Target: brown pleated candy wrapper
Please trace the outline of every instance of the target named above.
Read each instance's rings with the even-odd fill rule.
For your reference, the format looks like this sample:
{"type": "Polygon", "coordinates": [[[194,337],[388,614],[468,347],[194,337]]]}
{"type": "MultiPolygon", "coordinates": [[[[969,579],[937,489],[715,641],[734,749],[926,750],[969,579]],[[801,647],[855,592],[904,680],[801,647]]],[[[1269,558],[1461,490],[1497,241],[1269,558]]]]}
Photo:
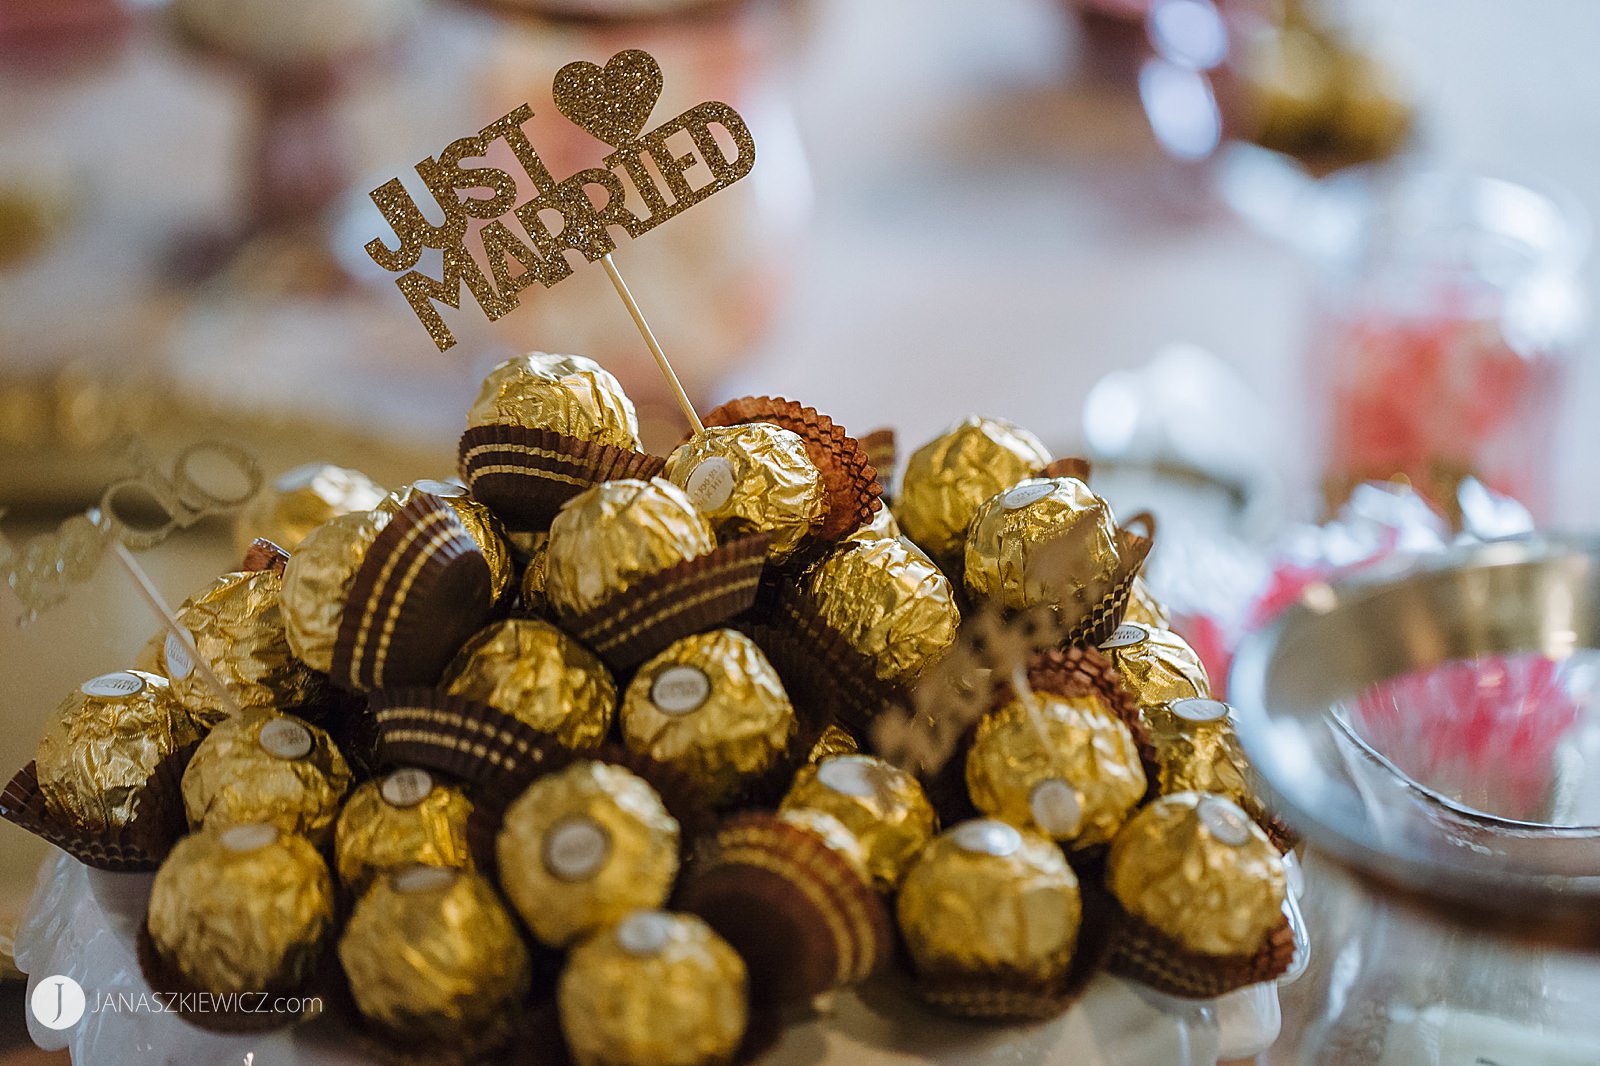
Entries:
{"type": "Polygon", "coordinates": [[[609,480],[628,479],[648,480],[664,470],[665,458],[587,441],[554,432],[511,425],[493,424],[469,428],[459,441],[459,471],[473,497],[486,505],[513,530],[544,530],[565,502],[594,484],[609,480]]]}
{"type": "Polygon", "coordinates": [[[861,982],[888,961],[892,948],[890,919],[882,901],[850,863],[812,834],[773,815],[752,813],[732,817],[714,836],[698,845],[693,864],[682,878],[674,906],[701,916],[741,954],[749,970],[752,1002],[767,1003],[802,1000],[828,990],[861,982]]]}
{"type": "Polygon", "coordinates": [[[315,971],[302,986],[267,989],[260,993],[242,993],[238,999],[246,1006],[261,1008],[270,1006],[276,997],[295,997],[320,1008],[296,1014],[259,1009],[195,1010],[190,1006],[198,995],[207,995],[208,1006],[216,1007],[220,1001],[214,993],[194,985],[175,967],[162,958],[146,925],[141,924],[136,940],[136,956],[144,980],[178,1015],[197,1028],[221,1034],[244,1034],[265,1032],[301,1024],[319,1017],[329,990],[339,983],[331,944],[325,948],[315,971]]]}
{"type": "Polygon", "coordinates": [[[755,602],[766,560],[768,534],[756,534],[731,541],[706,554],[677,564],[644,578],[591,611],[565,620],[562,627],[592,650],[613,670],[623,671],[643,663],[680,638],[711,629],[748,610],[755,602]]]}
{"type": "Polygon", "coordinates": [[[271,540],[264,538],[255,538],[243,556],[240,570],[247,572],[257,572],[271,570],[281,576],[289,558],[289,553],[271,540]]]}
{"type": "Polygon", "coordinates": [[[1266,834],[1276,849],[1282,854],[1287,854],[1300,844],[1301,836],[1293,827],[1273,811],[1262,811],[1255,820],[1266,834]]]}
{"type": "Polygon", "coordinates": [[[574,756],[551,735],[534,729],[514,716],[489,705],[425,688],[403,688],[375,691],[369,701],[377,738],[376,749],[379,764],[391,766],[415,766],[438,772],[465,783],[487,789],[509,779],[531,780],[534,775],[566,765],[574,756]]]}
{"type": "Polygon", "coordinates": [[[1146,922],[1118,908],[1108,967],[1110,971],[1179,998],[1209,999],[1246,986],[1270,980],[1284,973],[1292,963],[1295,950],[1294,937],[1286,916],[1254,953],[1228,956],[1203,955],[1192,951],[1146,922]]]}
{"type": "Polygon", "coordinates": [[[832,542],[842,539],[870,520],[882,505],[882,485],[864,447],[829,417],[793,401],[777,397],[744,397],[729,401],[702,416],[705,426],[726,426],[755,422],[769,423],[794,432],[804,441],[810,459],[820,472],[827,499],[827,512],[812,536],[819,541],[832,542]]]}
{"type": "Polygon", "coordinates": [[[48,808],[38,782],[35,763],[31,761],[14,776],[0,795],[0,816],[57,847],[89,867],[114,872],[154,871],[187,829],[181,793],[182,774],[196,745],[191,744],[159,760],[138,799],[133,819],[124,827],[98,834],[88,833],[48,808]]]}
{"type": "Polygon", "coordinates": [[[1143,511],[1118,525],[1117,534],[1120,564],[1117,580],[1112,589],[1101,601],[1079,618],[1062,617],[1069,627],[1062,646],[1079,645],[1096,646],[1106,640],[1123,620],[1132,588],[1154,543],[1154,517],[1143,511]],[[1133,526],[1143,526],[1142,531],[1136,531],[1133,526]]]}
{"type": "Polygon", "coordinates": [[[342,615],[332,658],[331,676],[336,684],[360,692],[388,686],[433,685],[460,647],[488,621],[493,608],[491,572],[482,553],[451,508],[437,498],[419,492],[378,534],[357,572],[342,615]]]}
{"type": "Polygon", "coordinates": [[[886,427],[873,430],[859,438],[859,443],[875,470],[882,489],[882,498],[887,501],[893,498],[896,486],[894,479],[899,457],[896,430],[886,427]]]}

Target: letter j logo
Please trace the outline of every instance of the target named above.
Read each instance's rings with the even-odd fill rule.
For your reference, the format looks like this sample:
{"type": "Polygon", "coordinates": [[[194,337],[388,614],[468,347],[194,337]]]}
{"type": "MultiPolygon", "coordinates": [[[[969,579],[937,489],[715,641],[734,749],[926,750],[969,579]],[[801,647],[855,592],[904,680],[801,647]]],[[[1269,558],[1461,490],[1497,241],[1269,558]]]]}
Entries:
{"type": "Polygon", "coordinates": [[[54,975],[42,979],[34,988],[30,998],[30,1008],[35,1019],[50,1029],[61,1030],[69,1028],[80,1020],[86,1010],[86,997],[83,988],[70,976],[54,975]]]}

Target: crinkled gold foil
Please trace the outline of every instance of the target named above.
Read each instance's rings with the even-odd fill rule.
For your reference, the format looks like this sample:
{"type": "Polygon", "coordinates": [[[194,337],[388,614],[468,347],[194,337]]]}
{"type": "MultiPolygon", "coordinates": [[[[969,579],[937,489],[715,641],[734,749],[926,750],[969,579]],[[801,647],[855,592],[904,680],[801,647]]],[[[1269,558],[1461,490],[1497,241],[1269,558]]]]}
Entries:
{"type": "Polygon", "coordinates": [[[447,693],[489,704],[520,719],[534,729],[553,734],[563,744],[578,751],[597,748],[609,730],[618,696],[611,674],[599,659],[556,627],[536,619],[512,619],[491,624],[468,641],[445,672],[443,685],[447,693]]]}
{"type": "Polygon", "coordinates": [[[526,553],[527,561],[524,566],[520,585],[523,606],[527,611],[542,612],[548,608],[548,602],[545,589],[548,557],[548,534],[540,532],[528,542],[526,553]]]}
{"type": "Polygon", "coordinates": [[[804,588],[825,623],[840,633],[856,651],[873,660],[879,678],[909,683],[950,648],[959,628],[960,616],[948,578],[921,553],[899,539],[842,545],[809,571],[803,580],[804,588]]]}
{"type": "Polygon", "coordinates": [[[291,470],[277,478],[266,491],[260,493],[244,506],[234,523],[234,539],[241,552],[256,538],[267,538],[292,553],[314,529],[339,515],[367,511],[379,504],[385,491],[359,471],[321,463],[312,463],[291,470]]]}
{"type": "Polygon", "coordinates": [[[982,718],[965,765],[967,788],[974,805],[986,814],[1078,847],[1109,843],[1146,791],[1147,781],[1131,731],[1094,695],[1066,698],[1036,692],[1033,701],[1051,746],[1046,750],[1026,705],[1017,699],[982,718]]]}
{"type": "Polygon", "coordinates": [[[1226,705],[1213,701],[1195,699],[1145,707],[1144,716],[1148,724],[1158,769],[1158,789],[1163,794],[1189,791],[1221,794],[1253,812],[1259,806],[1250,784],[1251,769],[1227,714],[1226,705]]]}
{"type": "MultiPolygon", "coordinates": [[[[75,689],[63,700],[36,747],[35,766],[41,792],[50,810],[92,834],[123,827],[131,821],[138,796],[161,759],[199,738],[200,732],[189,714],[173,696],[166,678],[142,671],[124,671],[107,677],[139,680],[137,691],[100,697],[75,689]]],[[[133,681],[126,681],[122,688],[133,688],[133,681]]]]}
{"type": "Polygon", "coordinates": [[[911,454],[895,506],[896,517],[908,536],[936,558],[947,562],[960,559],[968,529],[984,501],[1038,472],[1052,460],[1044,445],[1030,432],[1002,419],[969,416],[911,454]]]}
{"type": "Polygon", "coordinates": [[[324,673],[330,671],[340,622],[355,576],[373,542],[392,516],[383,511],[364,511],[337,516],[310,533],[290,557],[283,576],[281,611],[291,651],[305,664],[324,673]]]}
{"type": "Polygon", "coordinates": [[[272,826],[252,824],[205,828],[180,840],[158,870],[151,888],[147,917],[148,931],[159,954],[197,988],[216,994],[295,989],[313,973],[334,922],[334,893],[327,865],[312,845],[303,838],[272,826]]]}
{"type": "Polygon", "coordinates": [[[649,783],[617,765],[582,760],[558,772],[536,780],[508,809],[495,844],[503,888],[536,937],[558,948],[586,933],[619,920],[632,910],[660,906],[670,893],[678,868],[679,827],[649,783]]]}
{"type": "Polygon", "coordinates": [[[844,538],[845,542],[861,542],[881,540],[898,539],[904,534],[890,507],[886,505],[879,508],[870,520],[844,538]]]}
{"type": "Polygon", "coordinates": [[[1044,983],[1064,974],[1075,950],[1081,918],[1081,902],[1077,878],[1059,848],[1048,839],[1002,822],[983,819],[962,823],[929,843],[907,874],[896,903],[899,924],[917,969],[927,974],[972,973],[998,974],[1044,983]]]}
{"type": "Polygon", "coordinates": [[[779,561],[791,555],[825,516],[826,498],[822,477],[798,434],[771,424],[758,422],[724,427],[708,427],[671,452],[662,475],[680,487],[711,524],[721,539],[762,532],[771,534],[768,557],[779,561]]]}
{"type": "Polygon", "coordinates": [[[1136,696],[1142,708],[1186,698],[1209,698],[1211,693],[1208,675],[1197,653],[1174,631],[1163,629],[1148,629],[1148,637],[1142,641],[1108,649],[1108,653],[1117,667],[1124,683],[1136,696]]]}
{"type": "Polygon", "coordinates": [[[375,877],[413,864],[469,869],[474,865],[466,838],[466,827],[473,805],[460,789],[435,780],[426,771],[406,768],[367,782],[354,789],[338,815],[335,834],[336,866],[340,881],[358,895],[375,877]]]}
{"type": "Polygon", "coordinates": [[[1153,629],[1161,629],[1170,628],[1171,622],[1170,610],[1153,595],[1144,579],[1140,576],[1134,579],[1124,615],[1124,621],[1140,624],[1153,629]]]}
{"type": "Polygon", "coordinates": [[[295,717],[262,710],[249,710],[219,723],[198,746],[183,775],[182,792],[190,826],[266,822],[277,826],[285,832],[302,834],[320,846],[330,837],[340,803],[353,778],[347,763],[326,732],[295,717]]]}
{"type": "Polygon", "coordinates": [[[787,749],[796,730],[796,713],[775,670],[755,643],[737,630],[719,629],[679,639],[641,667],[627,688],[620,712],[621,731],[628,749],[680,769],[695,782],[710,803],[720,803],[732,797],[744,782],[767,771],[787,749]]]}
{"type": "Polygon", "coordinates": [[[640,449],[637,413],[616,378],[594,361],[582,356],[533,352],[504,361],[489,372],[468,415],[468,427],[493,424],[506,424],[551,431],[588,441],[630,450],[640,449]]]}
{"type": "Polygon", "coordinates": [[[597,484],[566,503],[552,523],[546,566],[546,595],[553,610],[570,616],[592,610],[646,576],[712,551],[717,543],[712,529],[681,490],[666,480],[654,478],[647,481],[627,479],[597,484]]]}
{"type": "Polygon", "coordinates": [[[860,743],[849,731],[836,724],[827,725],[812,746],[806,760],[807,764],[814,764],[832,756],[856,754],[860,752],[860,743]]]}
{"type": "Polygon", "coordinates": [[[780,806],[780,811],[816,810],[833,816],[861,842],[874,886],[882,892],[894,891],[909,865],[934,836],[936,816],[919,783],[912,774],[870,755],[848,754],[832,757],[800,769],[780,806]]]}
{"type": "Polygon", "coordinates": [[[558,982],[557,1001],[563,1034],[577,1066],[721,1066],[731,1061],[744,1036],[748,1016],[746,968],[738,953],[700,919],[690,915],[646,911],[633,914],[618,926],[595,935],[574,950],[558,982]]]}
{"type": "Polygon", "coordinates": [[[1235,803],[1220,796],[1187,792],[1158,798],[1129,820],[1112,845],[1107,866],[1108,886],[1125,910],[1174,938],[1191,951],[1215,956],[1252,953],[1281,921],[1286,882],[1281,856],[1266,836],[1235,803]]]}
{"type": "Polygon", "coordinates": [[[1039,606],[1075,605],[1087,608],[1097,604],[1112,592],[1122,567],[1112,509],[1081,481],[1074,477],[1027,479],[983,502],[973,522],[966,541],[964,578],[968,592],[977,600],[997,599],[1007,607],[1022,609],[1039,606]]]}
{"type": "MultiPolygon", "coordinates": [[[[270,709],[299,706],[310,702],[323,690],[324,680],[292,655],[279,606],[283,579],[277,572],[267,571],[226,573],[186,600],[177,612],[178,621],[187,628],[199,653],[241,708],[270,709]]],[[[227,713],[188,653],[174,637],[162,642],[158,667],[170,679],[172,692],[198,719],[212,724],[227,713]]]]}
{"type": "Polygon", "coordinates": [[[811,807],[790,807],[781,809],[778,814],[779,820],[808,832],[815,836],[830,850],[844,859],[859,876],[864,885],[872,883],[868,854],[861,840],[833,815],[811,807]]]}
{"type": "Polygon", "coordinates": [[[501,1027],[518,1010],[530,984],[530,959],[512,920],[488,881],[467,871],[413,865],[380,877],[355,905],[337,948],[354,1003],[364,1017],[397,1037],[450,1042],[474,1037],[485,1029],[501,1027]]]}
{"type": "Polygon", "coordinates": [[[391,517],[408,505],[417,493],[425,493],[441,499],[457,516],[469,536],[481,551],[490,571],[492,599],[498,601],[516,580],[517,572],[503,526],[486,505],[471,498],[463,487],[447,482],[425,480],[414,483],[388,493],[375,509],[388,513],[391,517]]]}

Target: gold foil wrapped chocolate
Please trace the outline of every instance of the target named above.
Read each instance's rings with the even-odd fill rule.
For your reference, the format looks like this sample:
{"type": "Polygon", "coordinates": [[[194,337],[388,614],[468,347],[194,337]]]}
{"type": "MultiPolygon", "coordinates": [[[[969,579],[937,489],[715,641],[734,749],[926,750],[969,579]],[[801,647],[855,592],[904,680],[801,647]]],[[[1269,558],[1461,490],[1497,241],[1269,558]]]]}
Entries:
{"type": "Polygon", "coordinates": [[[841,545],[804,576],[802,586],[824,622],[842,635],[855,650],[872,660],[879,678],[909,684],[953,645],[961,619],[948,578],[919,551],[899,539],[841,545]]]}
{"type": "Polygon", "coordinates": [[[596,934],[572,951],[558,984],[557,1003],[563,1032],[576,1066],[718,1066],[731,1062],[744,1036],[748,1016],[746,968],[738,953],[700,919],[691,915],[638,910],[615,927],[596,934]]]}
{"type": "Polygon", "coordinates": [[[868,854],[863,842],[834,815],[810,807],[787,807],[779,810],[778,817],[780,821],[807,831],[817,838],[830,850],[844,859],[865,884],[873,883],[868,854]]]}
{"type": "Polygon", "coordinates": [[[886,505],[879,508],[870,520],[844,538],[844,542],[861,542],[898,539],[904,534],[890,507],[886,505]]]}
{"type": "Polygon", "coordinates": [[[1096,695],[1063,697],[1035,692],[1033,699],[1038,725],[1020,698],[988,714],[981,720],[965,766],[967,787],[974,806],[988,815],[1080,847],[1109,843],[1146,791],[1147,783],[1137,746],[1128,728],[1096,695]],[[1041,740],[1040,724],[1049,742],[1048,749],[1041,740]]]}
{"type": "Polygon", "coordinates": [[[466,489],[454,483],[434,480],[421,480],[388,493],[375,509],[393,516],[406,506],[418,492],[439,498],[455,513],[469,536],[481,551],[490,570],[492,598],[498,602],[517,579],[517,572],[504,527],[486,505],[471,498],[466,489]]]}
{"type": "Polygon", "coordinates": [[[679,639],[640,668],[626,691],[620,713],[621,732],[628,748],[685,772],[710,803],[720,803],[734,796],[744,782],[767,771],[786,751],[796,732],[796,713],[774,668],[750,638],[735,630],[720,629],[679,639]]]}
{"type": "MultiPolygon", "coordinates": [[[[177,611],[177,619],[189,632],[198,652],[241,708],[268,709],[299,706],[313,701],[325,682],[291,653],[280,608],[282,576],[270,570],[224,574],[187,599],[177,611]]],[[[161,645],[158,668],[170,679],[172,693],[201,721],[216,722],[227,713],[184,645],[170,632],[161,645]]]]}
{"type": "Polygon", "coordinates": [[[649,575],[712,551],[717,544],[712,529],[681,490],[668,481],[654,477],[647,481],[629,479],[600,483],[568,501],[552,523],[546,565],[546,596],[553,610],[571,616],[590,611],[649,575]]]}
{"type": "Polygon", "coordinates": [[[1107,885],[1123,909],[1174,939],[1191,952],[1222,956],[1248,954],[1257,950],[1267,935],[1281,923],[1286,884],[1282,859],[1276,848],[1240,807],[1224,797],[1188,792],[1158,798],[1129,820],[1112,845],[1107,864],[1107,885]]]}
{"type": "Polygon", "coordinates": [[[810,809],[831,815],[861,842],[874,886],[884,893],[895,890],[909,865],[934,836],[935,814],[915,776],[874,756],[850,754],[827,758],[801,769],[779,807],[782,814],[810,809]]]}
{"type": "Polygon", "coordinates": [[[542,612],[547,609],[548,603],[545,589],[546,583],[548,552],[548,533],[540,532],[527,541],[526,562],[523,569],[520,587],[523,607],[531,612],[542,612]]]}
{"type": "Polygon", "coordinates": [[[1207,672],[1197,653],[1174,631],[1163,629],[1150,629],[1134,623],[1124,623],[1101,648],[1111,657],[1128,689],[1134,693],[1143,708],[1187,698],[1209,698],[1211,694],[1207,672]]]}
{"type": "Polygon", "coordinates": [[[934,840],[921,854],[905,877],[897,902],[898,921],[916,968],[925,974],[986,974],[1044,984],[1065,973],[1075,949],[1082,914],[1078,880],[1058,847],[1044,837],[998,821],[982,819],[962,823],[934,840]]]}
{"type": "Polygon", "coordinates": [[[502,424],[547,430],[587,441],[634,451],[639,449],[637,412],[615,377],[594,361],[582,356],[533,352],[504,361],[489,372],[468,415],[468,427],[502,424]]]}
{"type": "Polygon", "coordinates": [[[529,990],[530,958],[513,922],[489,882],[468,871],[413,864],[378,879],[356,904],[338,945],[339,958],[348,979],[351,996],[363,1017],[396,1040],[473,1044],[491,1033],[503,1032],[529,990]]]}
{"type": "Polygon", "coordinates": [[[1123,566],[1113,514],[1109,506],[1076,477],[1027,479],[983,502],[974,520],[966,540],[964,577],[968,593],[976,600],[995,600],[1013,609],[1047,606],[1077,605],[1088,609],[1112,593],[1123,566]]]}
{"type": "Polygon", "coordinates": [[[355,577],[370,547],[393,515],[375,510],[339,515],[311,532],[291,556],[284,572],[280,604],[289,646],[302,662],[321,673],[330,671],[341,618],[355,577]]]}
{"type": "Polygon", "coordinates": [[[798,434],[768,423],[755,422],[722,427],[708,427],[671,452],[662,476],[682,488],[695,507],[707,518],[721,539],[762,532],[772,534],[767,553],[774,561],[789,557],[825,515],[826,497],[822,476],[798,434]]]}
{"type": "Polygon", "coordinates": [[[314,529],[339,515],[369,511],[384,498],[384,490],[359,471],[322,463],[313,463],[298,467],[279,476],[266,491],[260,493],[244,506],[235,521],[235,541],[241,552],[257,537],[266,538],[292,553],[314,529]]]}
{"type": "Polygon", "coordinates": [[[201,735],[187,710],[175,699],[165,678],[145,672],[128,670],[105,674],[88,680],[64,698],[36,747],[35,766],[40,789],[49,810],[83,830],[98,833],[127,826],[133,818],[138,798],[160,761],[195,740],[201,735]]]}
{"type": "Polygon", "coordinates": [[[1191,791],[1221,794],[1253,813],[1259,807],[1251,785],[1251,769],[1232,726],[1228,705],[1217,700],[1194,698],[1144,708],[1158,772],[1158,790],[1163,794],[1191,791]]]}
{"type": "Polygon", "coordinates": [[[440,782],[424,769],[400,768],[378,779],[367,781],[353,791],[338,815],[335,834],[336,867],[340,882],[358,894],[377,876],[413,865],[471,869],[473,863],[465,835],[473,804],[460,789],[440,782]]]}
{"type": "Polygon", "coordinates": [[[678,870],[679,827],[649,783],[617,765],[583,760],[535,781],[507,809],[496,843],[502,888],[537,938],[558,948],[597,928],[617,922],[633,909],[658,907],[667,899],[678,870]]]}
{"type": "Polygon", "coordinates": [[[1139,624],[1151,629],[1164,629],[1171,627],[1171,615],[1170,610],[1152,594],[1146,581],[1141,576],[1134,579],[1125,610],[1124,621],[1139,624]]]}
{"type": "Polygon", "coordinates": [[[340,803],[353,778],[347,763],[326,732],[295,717],[257,709],[220,722],[199,745],[185,771],[181,790],[190,826],[267,822],[287,832],[300,834],[320,845],[331,835],[340,803]]]}
{"type": "Polygon", "coordinates": [[[327,865],[306,839],[264,823],[205,828],[180,840],[159,869],[152,884],[146,922],[153,945],[163,960],[199,990],[221,994],[297,989],[314,972],[334,923],[334,892],[327,865]]]}
{"type": "Polygon", "coordinates": [[[1035,435],[1005,420],[972,416],[950,427],[946,432],[915,451],[909,459],[894,512],[907,536],[941,561],[960,560],[968,529],[984,501],[1038,472],[1050,462],[1049,453],[1035,435]]]}
{"type": "Polygon", "coordinates": [[[533,728],[556,736],[562,744],[579,751],[597,748],[609,730],[617,700],[617,690],[609,671],[596,657],[552,624],[532,619],[511,619],[492,624],[473,637],[460,651],[444,675],[443,687],[447,693],[489,704],[517,718],[533,728]]]}

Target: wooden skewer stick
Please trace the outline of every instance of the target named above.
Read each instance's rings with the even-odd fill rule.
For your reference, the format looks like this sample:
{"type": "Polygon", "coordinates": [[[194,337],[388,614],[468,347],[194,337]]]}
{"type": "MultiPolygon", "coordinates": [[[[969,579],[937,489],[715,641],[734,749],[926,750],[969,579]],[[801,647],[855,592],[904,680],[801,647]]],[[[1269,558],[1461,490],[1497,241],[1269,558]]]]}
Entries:
{"type": "Polygon", "coordinates": [[[195,670],[199,671],[230,717],[241,715],[241,709],[195,645],[193,637],[163,600],[144,570],[124,544],[113,535],[110,539],[113,551],[149,605],[162,620],[167,628],[178,640],[191,659],[195,670]]]}
{"type": "Polygon", "coordinates": [[[613,261],[612,256],[607,253],[601,261],[616,290],[657,363],[660,370],[695,433],[703,433],[705,428],[689,399],[676,374],[613,261]]]}

